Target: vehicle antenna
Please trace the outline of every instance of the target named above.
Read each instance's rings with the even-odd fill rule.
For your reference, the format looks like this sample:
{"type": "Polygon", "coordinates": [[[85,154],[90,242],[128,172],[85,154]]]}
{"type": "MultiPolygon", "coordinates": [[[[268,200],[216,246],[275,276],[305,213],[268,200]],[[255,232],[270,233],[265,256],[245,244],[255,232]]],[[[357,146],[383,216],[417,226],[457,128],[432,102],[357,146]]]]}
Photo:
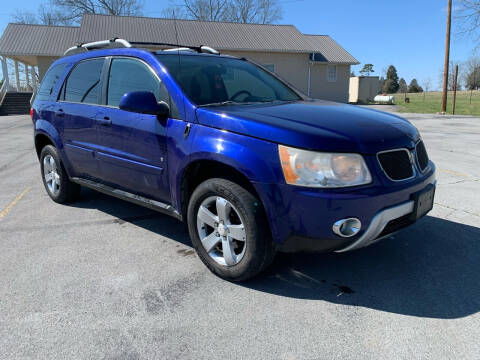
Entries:
{"type": "MultiPolygon", "coordinates": [[[[174,25],[176,39],[176,43],[179,44],[179,39],[177,25],[177,21],[175,11],[175,9],[173,9],[172,12],[173,13],[174,25]]],[[[178,76],[180,76],[181,72],[181,62],[180,51],[178,48],[177,52],[178,62],[178,76]]],[[[182,99],[183,103],[184,115],[185,118],[186,114],[185,101],[186,100],[182,99]]],[[[183,120],[187,120],[186,118],[183,120]]]]}

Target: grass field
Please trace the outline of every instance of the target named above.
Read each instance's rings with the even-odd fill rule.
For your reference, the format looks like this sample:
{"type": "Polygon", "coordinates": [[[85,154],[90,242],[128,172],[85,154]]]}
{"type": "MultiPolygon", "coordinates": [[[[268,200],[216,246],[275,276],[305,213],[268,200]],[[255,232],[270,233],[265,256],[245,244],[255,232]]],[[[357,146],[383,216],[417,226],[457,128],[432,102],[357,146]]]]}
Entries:
{"type": "MultiPolygon", "coordinates": [[[[400,112],[418,113],[435,113],[440,112],[442,100],[442,92],[430,92],[426,93],[408,93],[407,96],[410,100],[410,103],[404,103],[405,94],[392,94],[395,98],[395,104],[398,105],[400,112]]],[[[480,91],[473,91],[470,104],[471,91],[457,91],[455,115],[475,115],[480,116],[480,91]]],[[[448,91],[448,98],[447,113],[452,114],[453,91],[448,91]]]]}

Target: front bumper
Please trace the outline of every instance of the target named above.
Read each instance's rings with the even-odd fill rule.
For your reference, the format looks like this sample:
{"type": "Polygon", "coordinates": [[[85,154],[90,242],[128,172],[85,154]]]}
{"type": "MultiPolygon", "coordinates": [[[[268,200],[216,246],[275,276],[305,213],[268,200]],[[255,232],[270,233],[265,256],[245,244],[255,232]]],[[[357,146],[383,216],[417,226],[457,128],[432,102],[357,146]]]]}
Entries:
{"type": "Polygon", "coordinates": [[[414,195],[424,189],[431,184],[435,184],[435,166],[431,162],[429,171],[422,176],[402,183],[389,186],[375,186],[352,189],[344,189],[336,191],[326,191],[305,189],[284,185],[256,184],[256,188],[265,206],[274,239],[278,246],[280,251],[289,252],[309,251],[322,252],[336,251],[340,252],[352,250],[367,246],[381,239],[414,222],[409,215],[414,211],[414,195]],[[343,238],[333,232],[332,225],[340,219],[351,217],[358,218],[362,224],[362,229],[356,236],[349,238],[343,238]]]}
{"type": "Polygon", "coordinates": [[[391,235],[391,233],[381,236],[380,236],[385,228],[390,222],[401,218],[413,212],[414,208],[414,201],[412,200],[405,203],[382,210],[373,218],[367,230],[356,240],[348,246],[336,251],[339,252],[344,252],[364,247],[372,244],[382,239],[391,235]]]}

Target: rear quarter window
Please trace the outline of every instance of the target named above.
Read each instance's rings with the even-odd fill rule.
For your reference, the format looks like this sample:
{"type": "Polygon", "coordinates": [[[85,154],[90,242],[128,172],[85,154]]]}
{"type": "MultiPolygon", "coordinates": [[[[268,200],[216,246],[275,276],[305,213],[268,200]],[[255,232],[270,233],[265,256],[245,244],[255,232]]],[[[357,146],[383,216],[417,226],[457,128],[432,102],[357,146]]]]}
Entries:
{"type": "Polygon", "coordinates": [[[60,64],[50,68],[47,72],[41,84],[36,96],[36,100],[43,101],[49,100],[55,86],[59,80],[65,69],[66,64],[60,64]]]}

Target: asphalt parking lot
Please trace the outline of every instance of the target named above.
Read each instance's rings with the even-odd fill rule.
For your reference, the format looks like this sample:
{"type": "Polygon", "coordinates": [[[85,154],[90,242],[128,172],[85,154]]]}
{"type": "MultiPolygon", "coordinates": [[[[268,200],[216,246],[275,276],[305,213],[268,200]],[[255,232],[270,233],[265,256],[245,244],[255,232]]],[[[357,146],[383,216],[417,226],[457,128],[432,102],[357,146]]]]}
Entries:
{"type": "Polygon", "coordinates": [[[406,115],[421,131],[431,158],[437,163],[438,186],[434,210],[425,218],[393,238],[351,253],[319,255],[279,255],[270,270],[245,284],[232,284],[213,276],[195,255],[183,225],[170,217],[87,190],[79,202],[65,206],[53,203],[44,191],[32,139],[32,124],[28,116],[0,117],[0,359],[367,359],[480,359],[480,151],[480,118],[416,115],[406,115]]]}

